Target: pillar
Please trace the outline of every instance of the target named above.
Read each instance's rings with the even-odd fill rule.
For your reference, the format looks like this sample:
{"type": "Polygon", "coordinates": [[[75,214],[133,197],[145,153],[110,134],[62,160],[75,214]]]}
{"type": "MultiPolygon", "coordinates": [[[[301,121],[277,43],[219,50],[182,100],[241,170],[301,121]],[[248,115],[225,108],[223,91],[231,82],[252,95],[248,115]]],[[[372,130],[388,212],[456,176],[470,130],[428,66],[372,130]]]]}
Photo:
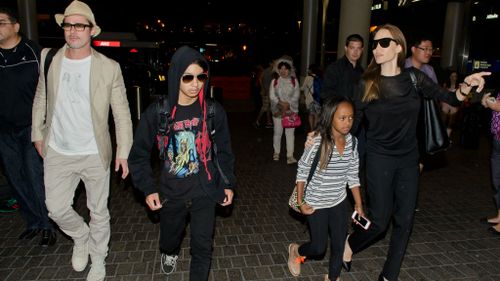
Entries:
{"type": "Polygon", "coordinates": [[[38,43],[38,32],[37,17],[36,4],[36,0],[17,0],[18,8],[19,19],[21,27],[21,30],[26,37],[38,43]]]}
{"type": "Polygon", "coordinates": [[[348,35],[356,33],[362,36],[364,40],[364,54],[361,60],[361,64],[365,67],[367,62],[367,57],[366,53],[369,48],[367,48],[369,40],[369,31],[371,19],[371,10],[372,0],[341,0],[339,24],[339,34],[337,50],[337,59],[343,56],[345,52],[344,48],[346,38],[348,35]]]}
{"type": "Polygon", "coordinates": [[[319,0],[304,0],[304,5],[303,10],[304,10],[302,26],[302,39],[300,77],[305,77],[307,73],[308,66],[312,63],[317,63],[316,58],[316,48],[318,24],[318,14],[319,0]]]}

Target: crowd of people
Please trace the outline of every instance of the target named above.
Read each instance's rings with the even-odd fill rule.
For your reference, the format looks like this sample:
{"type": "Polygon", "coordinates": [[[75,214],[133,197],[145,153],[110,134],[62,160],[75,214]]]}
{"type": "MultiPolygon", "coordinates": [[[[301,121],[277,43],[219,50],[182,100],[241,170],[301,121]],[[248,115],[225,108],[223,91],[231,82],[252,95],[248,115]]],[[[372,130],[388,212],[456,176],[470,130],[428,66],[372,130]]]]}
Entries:
{"type": "MultiPolygon", "coordinates": [[[[189,280],[207,280],[210,272],[217,205],[232,205],[236,181],[228,120],[222,105],[209,98],[210,66],[203,54],[188,46],[178,48],[172,58],[168,76],[168,96],[146,108],[134,135],[124,81],[119,64],[92,48],[90,42],[101,32],[90,6],[80,1],[74,0],[55,19],[62,30],[66,44],[58,49],[42,48],[20,34],[19,18],[9,9],[0,8],[0,55],[3,61],[0,113],[0,156],[9,185],[2,184],[3,211],[19,210],[26,226],[18,239],[30,239],[41,235],[40,245],[46,247],[56,244],[58,229],[73,240],[72,267],[77,272],[84,271],[91,260],[87,281],[103,281],[106,276],[106,260],[111,232],[108,202],[111,167],[124,179],[130,174],[136,188],[142,192],[147,207],[160,214],[160,237],[159,242],[161,269],[167,275],[175,271],[183,236],[189,216],[191,257],[189,280]],[[73,209],[73,199],[80,180],[84,182],[90,218],[89,223],[73,209]],[[162,163],[159,185],[155,184],[152,161],[154,147],[160,152],[157,159],[162,163]],[[110,108],[114,119],[117,149],[113,152],[108,121],[110,108]]],[[[401,29],[386,23],[375,30],[369,48],[374,56],[365,70],[360,63],[366,41],[358,34],[349,35],[345,42],[345,55],[322,71],[315,63],[311,65],[304,80],[299,82],[292,57],[283,56],[271,62],[256,78],[256,88],[262,100],[254,125],[261,128],[261,118],[265,117],[265,126],[273,129],[273,161],[280,161],[283,132],[285,136],[286,164],[297,164],[297,205],[309,225],[310,241],[300,245],[292,242],[288,248],[288,267],[292,276],[299,276],[306,258],[324,255],[330,237],[330,262],[324,280],[339,280],[342,269],[350,271],[355,255],[377,242],[392,222],[392,230],[388,252],[378,280],[397,280],[411,232],[416,207],[422,150],[418,146],[417,127],[422,98],[439,99],[450,137],[461,102],[468,99],[473,88],[479,92],[483,89],[488,71],[471,74],[460,80],[456,71],[450,72],[449,81],[440,85],[429,61],[434,50],[430,38],[418,38],[410,47],[412,55],[407,58],[407,43],[401,29]],[[310,133],[300,160],[295,159],[295,129],[299,126],[307,127],[310,133]],[[349,210],[348,189],[353,197],[353,231],[348,234],[349,210]],[[302,91],[307,112],[307,123],[298,121],[302,91]],[[318,159],[311,181],[307,181],[314,159],[318,159]]],[[[494,136],[491,163],[496,205],[499,211],[494,217],[481,219],[493,234],[500,235],[500,97],[485,94],[480,103],[493,111],[491,129],[494,136]]]]}

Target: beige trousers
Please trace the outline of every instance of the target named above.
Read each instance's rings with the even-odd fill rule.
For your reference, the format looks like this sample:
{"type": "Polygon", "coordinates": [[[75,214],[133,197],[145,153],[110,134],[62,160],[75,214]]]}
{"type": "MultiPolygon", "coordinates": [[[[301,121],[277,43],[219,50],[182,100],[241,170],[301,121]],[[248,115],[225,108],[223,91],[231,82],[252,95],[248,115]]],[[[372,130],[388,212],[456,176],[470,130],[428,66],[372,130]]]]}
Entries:
{"type": "Polygon", "coordinates": [[[92,258],[107,257],[109,238],[110,240],[110,214],[107,206],[108,202],[110,178],[110,170],[104,168],[98,154],[92,155],[65,155],[58,153],[49,147],[47,154],[44,160],[44,177],[46,197],[46,205],[49,213],[49,217],[58,225],[63,232],[71,237],[77,243],[81,243],[89,239],[89,252],[92,258]],[[87,206],[90,212],[90,221],[88,225],[84,220],[74,209],[72,205],[75,191],[81,179],[85,183],[87,202],[87,206]]]}

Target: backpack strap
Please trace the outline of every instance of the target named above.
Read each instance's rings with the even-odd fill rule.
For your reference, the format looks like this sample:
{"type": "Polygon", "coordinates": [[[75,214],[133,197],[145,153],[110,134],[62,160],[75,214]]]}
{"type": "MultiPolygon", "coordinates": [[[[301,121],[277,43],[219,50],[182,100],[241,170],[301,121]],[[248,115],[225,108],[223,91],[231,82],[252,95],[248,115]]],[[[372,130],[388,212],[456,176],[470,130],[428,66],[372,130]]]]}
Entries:
{"type": "Polygon", "coordinates": [[[412,72],[414,71],[410,69],[409,71],[410,77],[412,81],[413,86],[417,92],[417,93],[419,92],[418,89],[417,80],[414,72],[412,72]]]}
{"type": "Polygon", "coordinates": [[[308,176],[306,184],[304,187],[303,196],[304,199],[305,197],[307,187],[313,176],[318,165],[321,153],[321,144],[318,148],[312,163],[308,176]]]}
{"type": "Polygon", "coordinates": [[[209,134],[210,140],[214,145],[215,143],[215,125],[214,121],[215,117],[215,103],[212,99],[208,98],[206,101],[207,105],[207,129],[209,134]]]}
{"type": "Polygon", "coordinates": [[[54,48],[49,48],[44,61],[44,70],[45,86],[46,92],[47,90],[47,83],[48,71],[54,56],[57,53],[58,49],[54,48]]]}
{"type": "Polygon", "coordinates": [[[158,127],[158,132],[157,137],[158,143],[159,155],[160,159],[165,160],[166,152],[166,148],[168,144],[168,136],[170,132],[171,127],[173,123],[173,119],[170,111],[170,107],[168,102],[168,98],[165,96],[160,96],[157,103],[157,111],[159,116],[158,127]]]}
{"type": "Polygon", "coordinates": [[[319,162],[320,155],[321,153],[321,149],[320,151],[321,146],[319,146],[312,163],[307,180],[308,184],[312,178],[313,175],[319,162]]]}
{"type": "Polygon", "coordinates": [[[206,99],[207,107],[207,129],[209,136],[211,144],[213,155],[212,154],[213,161],[218,170],[221,177],[224,183],[228,186],[230,185],[228,178],[223,171],[218,160],[218,156],[217,145],[215,137],[216,130],[215,127],[215,103],[213,99],[208,98],[206,99]]]}

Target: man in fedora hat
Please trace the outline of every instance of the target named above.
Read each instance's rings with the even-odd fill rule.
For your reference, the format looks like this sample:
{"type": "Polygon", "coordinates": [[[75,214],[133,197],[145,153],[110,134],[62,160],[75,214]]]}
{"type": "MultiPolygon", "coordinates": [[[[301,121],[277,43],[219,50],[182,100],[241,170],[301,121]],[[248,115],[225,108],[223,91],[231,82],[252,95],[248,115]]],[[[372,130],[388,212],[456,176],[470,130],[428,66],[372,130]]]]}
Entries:
{"type": "Polygon", "coordinates": [[[91,39],[100,33],[100,29],[89,6],[82,2],[74,0],[66,9],[64,14],[55,14],[55,20],[63,29],[66,43],[54,56],[46,77],[43,70],[47,49],[42,50],[40,69],[40,76],[33,106],[33,118],[32,139],[38,152],[44,159],[45,184],[46,188],[46,203],[49,215],[58,225],[60,229],[74,240],[72,264],[75,271],[85,271],[90,254],[92,265],[87,277],[87,281],[103,281],[106,273],[104,261],[107,255],[110,236],[110,217],[107,205],[109,192],[110,169],[112,150],[108,122],[109,110],[111,106],[115,125],[117,147],[114,168],[116,173],[121,167],[121,175],[124,179],[129,173],[127,159],[132,143],[132,123],[122,74],[118,63],[91,48],[91,39]],[[90,213],[89,225],[72,207],[74,193],[81,179],[85,183],[87,202],[90,213]]]}

